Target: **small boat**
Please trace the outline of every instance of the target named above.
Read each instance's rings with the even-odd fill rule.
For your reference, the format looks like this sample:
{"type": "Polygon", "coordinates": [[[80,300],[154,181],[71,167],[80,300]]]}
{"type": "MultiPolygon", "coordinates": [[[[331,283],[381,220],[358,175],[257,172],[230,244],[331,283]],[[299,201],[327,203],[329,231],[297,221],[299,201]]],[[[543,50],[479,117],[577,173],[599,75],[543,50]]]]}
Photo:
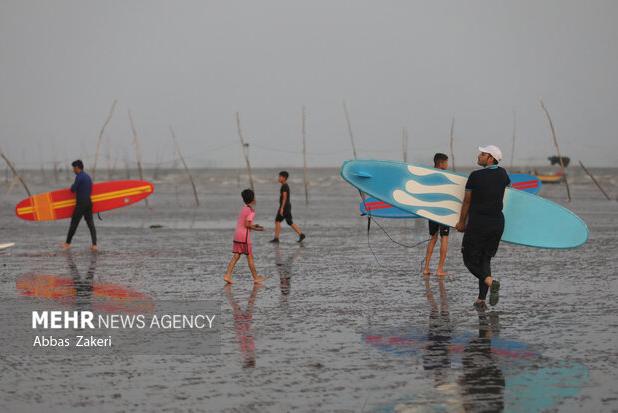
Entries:
{"type": "Polygon", "coordinates": [[[543,183],[559,183],[563,181],[565,177],[565,176],[566,175],[561,172],[557,172],[552,174],[540,174],[535,172],[535,174],[538,179],[543,183]]]}

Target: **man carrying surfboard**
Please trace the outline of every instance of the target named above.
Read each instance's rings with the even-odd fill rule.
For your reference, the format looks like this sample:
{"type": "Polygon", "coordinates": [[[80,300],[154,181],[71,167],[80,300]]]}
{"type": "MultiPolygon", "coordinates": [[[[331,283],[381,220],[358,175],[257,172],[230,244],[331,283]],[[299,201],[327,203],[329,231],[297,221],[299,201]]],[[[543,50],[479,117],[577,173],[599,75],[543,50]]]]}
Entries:
{"type": "Polygon", "coordinates": [[[278,181],[281,185],[279,203],[277,213],[275,219],[275,229],[274,238],[269,242],[274,243],[278,243],[281,230],[281,223],[284,219],[288,225],[296,232],[299,237],[297,242],[302,242],[306,237],[298,225],[293,223],[291,211],[292,207],[290,197],[290,190],[287,181],[289,174],[287,171],[281,171],[278,177],[278,181]]]}
{"type": "Polygon", "coordinates": [[[73,170],[76,176],[73,184],[70,189],[76,196],[76,204],[75,209],[72,215],[71,221],[66,241],[63,245],[64,250],[70,248],[71,242],[81,218],[84,217],[90,232],[92,244],[91,247],[92,252],[97,250],[97,244],[96,231],[92,214],[92,203],[91,199],[92,189],[92,181],[89,175],[84,172],[84,166],[82,160],[77,160],[72,163],[73,170]]]}
{"type": "MultiPolygon", "coordinates": [[[[436,276],[446,276],[447,274],[444,270],[444,266],[448,248],[448,239],[450,227],[447,225],[442,225],[432,221],[428,220],[430,239],[427,248],[423,273],[426,276],[431,275],[430,268],[430,262],[434,247],[436,245],[439,232],[440,238],[440,256],[438,266],[436,272],[436,276]]],[[[448,155],[441,153],[436,153],[434,156],[434,168],[445,170],[448,169],[448,155]]]]}
{"type": "Polygon", "coordinates": [[[499,281],[493,279],[490,266],[491,258],[496,254],[504,229],[503,200],[505,189],[511,183],[506,171],[497,164],[502,158],[502,152],[496,145],[480,146],[477,163],[485,168],[471,172],[466,184],[466,190],[459,220],[455,228],[460,232],[465,232],[462,242],[462,252],[464,264],[472,274],[478,278],[479,292],[475,305],[478,309],[486,308],[485,300],[488,290],[490,291],[490,305],[494,306],[498,303],[500,285],[499,281]]]}

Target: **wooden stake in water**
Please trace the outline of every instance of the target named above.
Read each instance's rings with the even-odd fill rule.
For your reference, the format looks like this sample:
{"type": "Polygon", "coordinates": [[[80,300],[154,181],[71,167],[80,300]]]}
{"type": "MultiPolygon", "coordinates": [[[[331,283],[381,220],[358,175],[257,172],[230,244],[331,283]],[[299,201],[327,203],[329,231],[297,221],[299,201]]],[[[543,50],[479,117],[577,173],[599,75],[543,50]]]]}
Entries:
{"type": "Polygon", "coordinates": [[[193,190],[196,206],[200,206],[197,189],[190,171],[181,152],[180,147],[177,141],[175,133],[171,125],[169,129],[178,155],[182,163],[190,181],[193,190]]]}
{"type": "Polygon", "coordinates": [[[510,161],[510,166],[511,170],[513,168],[514,158],[515,145],[516,133],[516,123],[517,119],[516,118],[516,113],[514,109],[513,111],[513,120],[512,141],[512,147],[510,161]]]}
{"type": "MultiPolygon", "coordinates": [[[[140,180],[143,180],[143,173],[142,164],[141,153],[138,136],[132,117],[131,111],[129,109],[128,114],[133,135],[133,141],[136,153],[136,158],[140,180]]],[[[147,207],[149,205],[148,198],[145,198],[145,203],[147,207]]]]}
{"type": "Polygon", "coordinates": [[[545,114],[549,124],[552,136],[553,142],[555,146],[558,156],[560,163],[562,176],[563,176],[567,191],[568,202],[571,202],[571,197],[570,190],[567,177],[565,171],[565,169],[557,138],[554,126],[551,118],[549,113],[544,104],[544,103],[541,97],[540,101],[540,105],[545,114]]]}
{"type": "Polygon", "coordinates": [[[0,157],[4,160],[6,164],[11,170],[15,178],[17,178],[21,183],[29,197],[32,196],[32,195],[26,183],[19,173],[18,173],[16,169],[12,163],[8,158],[2,151],[0,148],[0,157]]]}
{"type": "Polygon", "coordinates": [[[304,105],[302,108],[302,134],[303,156],[303,165],[304,179],[305,199],[305,203],[307,206],[309,202],[308,187],[309,183],[308,182],[307,166],[306,149],[306,113],[304,105]]]}
{"type": "Polygon", "coordinates": [[[255,191],[249,157],[249,144],[244,142],[244,138],[242,132],[240,121],[240,116],[239,112],[236,113],[237,127],[239,136],[241,144],[241,148],[246,164],[247,170],[249,177],[250,185],[251,189],[255,191]]]}
{"type": "Polygon", "coordinates": [[[408,134],[407,130],[404,126],[402,129],[402,154],[403,162],[406,163],[408,162],[408,156],[407,158],[408,152],[408,134]]]}
{"type": "Polygon", "coordinates": [[[350,120],[349,115],[345,101],[343,101],[343,108],[346,120],[349,135],[351,142],[353,153],[354,160],[355,159],[357,159],[357,153],[354,140],[351,124],[350,120]]]}
{"type": "Polygon", "coordinates": [[[97,164],[99,153],[104,131],[109,122],[110,122],[114,112],[115,107],[117,103],[117,100],[114,100],[109,113],[99,133],[96,146],[95,156],[92,169],[92,180],[95,180],[97,164]]]}
{"type": "Polygon", "coordinates": [[[107,168],[107,179],[110,180],[112,179],[113,166],[112,165],[111,146],[111,142],[108,137],[107,154],[106,152],[107,168]]]}
{"type": "Polygon", "coordinates": [[[455,119],[453,116],[450,129],[450,153],[452,168],[453,171],[456,171],[455,163],[454,148],[454,129],[455,119]]]}
{"type": "Polygon", "coordinates": [[[611,199],[595,178],[588,170],[580,160],[579,163],[582,168],[588,175],[592,180],[598,188],[603,194],[606,198],[607,200],[611,200],[611,199]]]}

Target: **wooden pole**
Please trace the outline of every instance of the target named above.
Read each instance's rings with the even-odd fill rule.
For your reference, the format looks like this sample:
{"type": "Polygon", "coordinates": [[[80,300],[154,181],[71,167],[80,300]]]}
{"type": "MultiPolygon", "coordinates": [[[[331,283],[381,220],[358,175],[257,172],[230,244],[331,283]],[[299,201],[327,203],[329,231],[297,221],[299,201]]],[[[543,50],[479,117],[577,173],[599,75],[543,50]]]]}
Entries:
{"type": "Polygon", "coordinates": [[[6,163],[6,164],[11,170],[13,174],[21,183],[29,197],[33,196],[32,195],[27,185],[12,163],[8,158],[2,151],[0,148],[0,155],[6,163]]]}
{"type": "Polygon", "coordinates": [[[59,164],[58,162],[54,160],[53,162],[54,174],[54,181],[57,183],[59,179],[59,176],[58,172],[59,164]]]}
{"type": "Polygon", "coordinates": [[[454,129],[455,119],[453,116],[450,129],[450,153],[452,168],[453,171],[456,171],[455,161],[454,150],[454,129]]]}
{"type": "Polygon", "coordinates": [[[557,138],[554,126],[551,118],[549,113],[544,104],[544,103],[541,97],[540,101],[540,105],[545,114],[549,124],[552,136],[553,142],[555,146],[559,159],[561,168],[562,175],[566,186],[567,192],[568,201],[571,202],[571,197],[570,190],[567,177],[565,171],[565,169],[557,138]]]}
{"type": "Polygon", "coordinates": [[[513,110],[513,120],[512,141],[512,147],[510,161],[510,166],[511,170],[513,168],[514,158],[515,145],[516,133],[516,123],[517,121],[516,116],[516,112],[517,111],[513,110]]]}
{"type": "Polygon", "coordinates": [[[607,200],[611,200],[610,196],[608,195],[595,178],[588,170],[580,160],[579,163],[582,168],[588,175],[592,180],[598,188],[603,194],[606,198],[607,200]]]}
{"type": "Polygon", "coordinates": [[[153,181],[156,181],[158,178],[159,170],[161,161],[161,157],[160,150],[157,150],[157,152],[155,158],[155,163],[153,173],[153,178],[152,176],[153,181]]]}
{"type": "Polygon", "coordinates": [[[309,202],[308,185],[309,187],[307,168],[306,145],[306,111],[304,105],[302,108],[302,134],[303,156],[303,166],[304,178],[305,200],[305,204],[308,206],[309,202]]]}
{"type": "Polygon", "coordinates": [[[343,108],[346,120],[349,135],[351,142],[353,153],[354,160],[355,159],[357,159],[357,153],[354,140],[351,124],[350,120],[349,115],[345,101],[343,101],[343,108]]]}
{"type": "Polygon", "coordinates": [[[240,121],[240,115],[237,111],[236,116],[238,133],[240,139],[242,152],[245,160],[248,173],[249,177],[250,185],[251,189],[255,191],[249,157],[249,144],[244,142],[244,138],[242,132],[240,121]]]}
{"type": "Polygon", "coordinates": [[[103,136],[104,131],[109,122],[110,122],[114,112],[116,104],[117,104],[117,100],[114,100],[111,107],[110,111],[99,133],[97,141],[94,161],[92,169],[92,179],[94,182],[95,178],[97,165],[98,157],[103,136]]]}
{"type": "Polygon", "coordinates": [[[112,180],[112,173],[113,169],[112,164],[111,145],[111,142],[108,138],[107,153],[106,152],[107,163],[107,178],[108,180],[112,180]]]}
{"type": "Polygon", "coordinates": [[[402,154],[403,162],[406,163],[408,162],[408,134],[407,130],[404,126],[402,129],[402,154]]]}
{"type": "Polygon", "coordinates": [[[196,206],[200,205],[199,201],[198,194],[192,175],[189,169],[181,152],[180,147],[177,141],[175,133],[171,125],[169,129],[178,155],[182,163],[190,181],[193,190],[196,206]]]}
{"type": "MultiPolygon", "coordinates": [[[[142,164],[141,153],[138,136],[133,120],[131,111],[129,108],[128,114],[133,135],[133,141],[136,153],[136,158],[140,180],[144,180],[143,173],[142,164]]],[[[145,198],[145,203],[147,207],[149,204],[147,199],[149,198],[145,198]]]]}

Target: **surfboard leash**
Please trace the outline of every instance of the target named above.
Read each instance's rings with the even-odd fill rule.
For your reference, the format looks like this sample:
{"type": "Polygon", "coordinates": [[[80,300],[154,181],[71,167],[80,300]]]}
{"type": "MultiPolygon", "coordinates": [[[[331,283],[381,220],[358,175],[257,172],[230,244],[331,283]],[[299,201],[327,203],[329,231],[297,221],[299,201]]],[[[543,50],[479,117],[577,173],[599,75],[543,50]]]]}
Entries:
{"type": "MultiPolygon", "coordinates": [[[[367,231],[367,241],[368,247],[378,265],[382,266],[375,253],[371,246],[370,239],[370,231],[371,221],[373,217],[371,214],[371,210],[367,208],[363,194],[359,189],[359,193],[368,218],[367,231]]],[[[412,245],[409,245],[399,242],[391,237],[389,233],[382,227],[378,221],[374,219],[375,224],[383,231],[390,241],[396,244],[405,248],[415,248],[421,245],[430,241],[431,237],[425,240],[420,241],[412,245]]],[[[424,263],[424,258],[421,262],[421,269],[424,263]]]]}

